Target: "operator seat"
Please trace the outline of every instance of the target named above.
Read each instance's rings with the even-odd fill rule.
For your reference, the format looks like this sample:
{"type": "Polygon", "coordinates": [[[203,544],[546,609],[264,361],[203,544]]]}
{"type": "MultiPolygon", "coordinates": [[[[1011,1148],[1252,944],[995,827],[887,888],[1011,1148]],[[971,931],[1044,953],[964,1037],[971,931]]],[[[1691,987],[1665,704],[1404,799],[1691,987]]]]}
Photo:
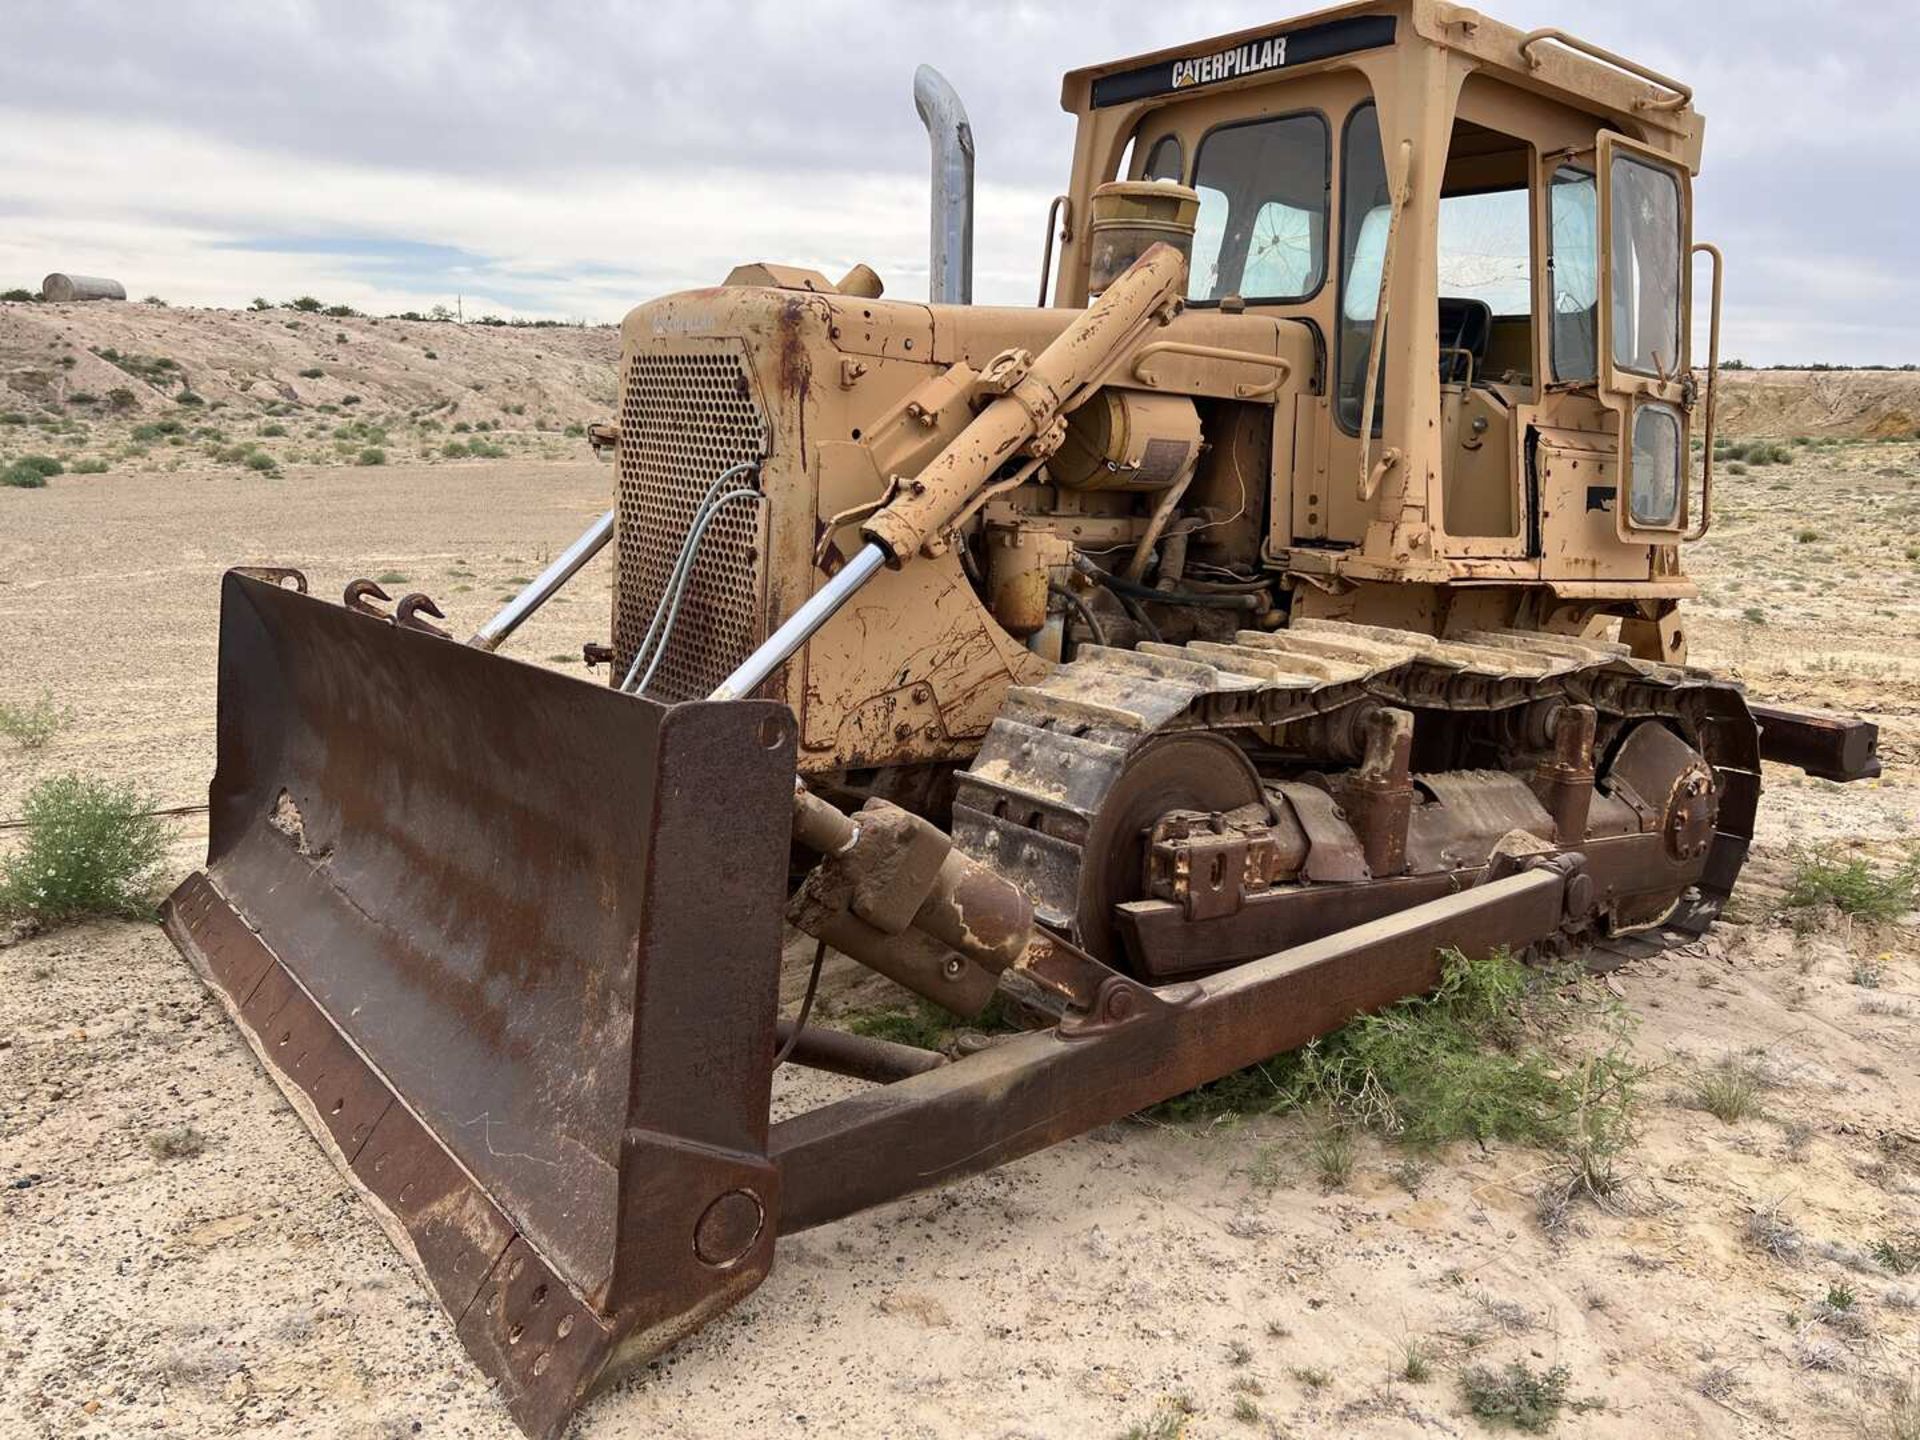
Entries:
{"type": "Polygon", "coordinates": [[[1478,377],[1483,373],[1492,332],[1493,313],[1487,303],[1478,299],[1442,296],[1438,302],[1441,381],[1445,384],[1463,384],[1471,376],[1478,377]]]}

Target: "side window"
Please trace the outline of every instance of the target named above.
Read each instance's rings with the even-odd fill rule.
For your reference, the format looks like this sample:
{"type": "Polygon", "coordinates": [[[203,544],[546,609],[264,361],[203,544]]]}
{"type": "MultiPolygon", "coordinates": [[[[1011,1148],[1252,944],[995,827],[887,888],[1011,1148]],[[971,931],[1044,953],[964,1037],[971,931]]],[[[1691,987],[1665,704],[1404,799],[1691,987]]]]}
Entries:
{"type": "MultiPolygon", "coordinates": [[[[1342,154],[1342,296],[1336,349],[1337,361],[1336,419],[1348,434],[1358,433],[1390,212],[1388,183],[1376,109],[1370,102],[1356,109],[1346,123],[1342,154]]],[[[1375,427],[1386,407],[1383,395],[1376,410],[1375,427]]]]}
{"type": "Polygon", "coordinates": [[[1178,183],[1184,179],[1183,155],[1180,140],[1175,136],[1167,134],[1154,143],[1140,178],[1149,181],[1168,180],[1178,183]]]}
{"type": "Polygon", "coordinates": [[[1610,167],[1611,265],[1613,364],[1620,368],[1644,374],[1670,375],[1678,371],[1682,352],[1680,313],[1682,289],[1680,187],[1672,172],[1617,151],[1610,167]]]}
{"type": "Polygon", "coordinates": [[[1550,271],[1552,286],[1550,337],[1552,379],[1562,382],[1591,382],[1597,375],[1598,236],[1597,191],[1593,173],[1564,165],[1555,171],[1550,187],[1549,216],[1551,235],[1550,271]]]}
{"type": "Polygon", "coordinates": [[[1189,302],[1210,303],[1234,293],[1251,302],[1302,301],[1319,289],[1325,274],[1329,137],[1323,118],[1310,114],[1234,124],[1211,131],[1199,144],[1192,183],[1201,198],[1189,278],[1189,302]]]}

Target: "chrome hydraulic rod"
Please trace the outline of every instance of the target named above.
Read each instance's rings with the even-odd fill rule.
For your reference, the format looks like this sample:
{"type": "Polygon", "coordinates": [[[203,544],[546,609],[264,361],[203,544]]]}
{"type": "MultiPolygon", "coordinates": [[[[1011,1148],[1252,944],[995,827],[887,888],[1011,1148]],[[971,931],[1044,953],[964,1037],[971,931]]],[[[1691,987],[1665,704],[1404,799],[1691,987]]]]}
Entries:
{"type": "Polygon", "coordinates": [[[615,531],[616,510],[609,510],[479,629],[467,642],[471,647],[493,652],[527,619],[608,543],[615,531]]]}
{"type": "Polygon", "coordinates": [[[854,557],[765,641],[707,698],[714,700],[732,700],[748,696],[801,647],[886,563],[886,553],[878,543],[868,542],[854,557]]]}

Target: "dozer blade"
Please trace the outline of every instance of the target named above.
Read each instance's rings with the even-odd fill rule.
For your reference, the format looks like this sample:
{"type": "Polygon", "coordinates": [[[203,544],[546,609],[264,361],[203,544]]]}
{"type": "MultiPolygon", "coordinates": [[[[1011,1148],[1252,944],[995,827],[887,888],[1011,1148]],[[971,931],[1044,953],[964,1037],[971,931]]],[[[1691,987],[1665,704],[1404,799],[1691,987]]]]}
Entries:
{"type": "Polygon", "coordinates": [[[166,930],[226,1006],[271,1075],[454,1317],[460,1338],[529,1433],[552,1436],[602,1372],[657,1351],[747,1294],[768,1272],[777,1215],[777,1174],[767,1157],[768,1109],[793,776],[793,722],[783,706],[759,701],[662,707],[229,573],[222,596],[217,757],[208,863],[166,901],[166,930]]]}

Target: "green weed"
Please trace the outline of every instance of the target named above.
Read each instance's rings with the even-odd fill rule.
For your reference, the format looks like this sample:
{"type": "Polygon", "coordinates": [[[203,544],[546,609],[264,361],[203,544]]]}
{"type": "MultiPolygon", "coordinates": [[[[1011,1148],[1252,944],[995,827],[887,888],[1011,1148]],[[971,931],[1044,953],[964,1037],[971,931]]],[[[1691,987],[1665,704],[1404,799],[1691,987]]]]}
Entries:
{"type": "Polygon", "coordinates": [[[1523,1362],[1514,1361],[1498,1372],[1484,1366],[1473,1366],[1460,1375],[1461,1393],[1473,1415],[1490,1426],[1506,1427],[1539,1434],[1551,1428],[1567,1403],[1569,1372],[1564,1365],[1537,1372],[1523,1362]]]}
{"type": "Polygon", "coordinates": [[[1863,858],[1840,860],[1827,850],[1797,854],[1790,883],[1781,900],[1782,908],[1810,918],[1826,908],[1867,921],[1890,921],[1913,909],[1920,900],[1920,851],[1910,856],[1899,868],[1884,874],[1877,871],[1863,858]]]}
{"type": "Polygon", "coordinates": [[[99,915],[139,915],[150,909],[165,857],[166,837],[160,822],[148,813],[149,799],[131,786],[91,780],[72,774],[49,778],[33,788],[25,802],[26,841],[0,871],[0,910],[48,923],[99,915]]]}

